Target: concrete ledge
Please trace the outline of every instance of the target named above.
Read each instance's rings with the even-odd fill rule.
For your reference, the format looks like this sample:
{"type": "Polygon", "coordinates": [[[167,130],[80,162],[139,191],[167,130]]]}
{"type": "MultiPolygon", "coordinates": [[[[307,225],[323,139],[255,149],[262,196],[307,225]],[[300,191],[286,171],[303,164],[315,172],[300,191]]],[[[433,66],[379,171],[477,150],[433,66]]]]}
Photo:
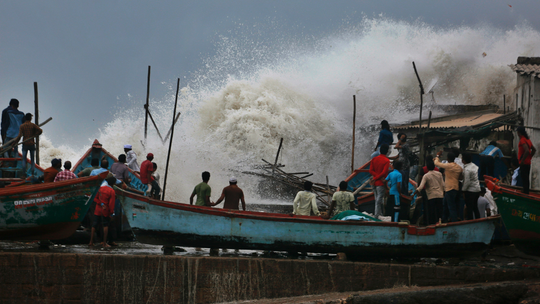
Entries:
{"type": "Polygon", "coordinates": [[[527,280],[540,278],[540,268],[525,268],[503,269],[459,266],[437,266],[399,265],[353,262],[222,257],[138,256],[42,253],[0,253],[0,302],[25,303],[55,303],[59,302],[98,303],[162,303],[171,302],[194,303],[207,303],[289,297],[337,292],[354,292],[404,286],[439,286],[443,285],[527,280]]]}

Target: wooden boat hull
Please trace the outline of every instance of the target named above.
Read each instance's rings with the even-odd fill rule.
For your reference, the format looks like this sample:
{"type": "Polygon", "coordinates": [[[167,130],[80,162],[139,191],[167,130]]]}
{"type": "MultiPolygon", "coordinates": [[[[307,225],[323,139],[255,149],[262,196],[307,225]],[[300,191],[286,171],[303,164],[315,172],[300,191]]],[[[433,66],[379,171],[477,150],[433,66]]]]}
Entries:
{"type": "Polygon", "coordinates": [[[219,209],[169,202],[159,201],[117,189],[116,193],[127,215],[129,222],[138,241],[154,245],[269,250],[281,251],[334,253],[344,252],[351,256],[425,257],[464,256],[476,254],[489,244],[499,217],[495,217],[438,226],[419,227],[386,222],[333,221],[313,217],[219,209]]]}
{"type": "Polygon", "coordinates": [[[518,249],[529,254],[540,255],[539,248],[540,250],[540,194],[531,192],[529,195],[521,193],[521,190],[511,187],[503,185],[498,185],[495,180],[490,180],[486,179],[486,185],[491,191],[496,200],[499,212],[502,217],[509,235],[512,241],[518,249]]]}
{"type": "Polygon", "coordinates": [[[97,192],[102,181],[105,176],[95,176],[87,178],[75,179],[60,182],[22,186],[0,190],[0,239],[7,240],[52,240],[65,238],[74,233],[88,210],[94,197],[97,192]]]}

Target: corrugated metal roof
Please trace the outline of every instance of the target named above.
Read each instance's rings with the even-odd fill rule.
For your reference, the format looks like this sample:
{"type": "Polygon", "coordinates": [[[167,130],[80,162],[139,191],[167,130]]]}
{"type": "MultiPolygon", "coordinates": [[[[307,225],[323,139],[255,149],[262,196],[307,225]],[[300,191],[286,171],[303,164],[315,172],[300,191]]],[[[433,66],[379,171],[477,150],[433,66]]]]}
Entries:
{"type": "MultiPolygon", "coordinates": [[[[492,120],[500,117],[505,114],[493,113],[487,113],[466,113],[459,115],[454,115],[450,116],[446,119],[443,117],[437,119],[437,121],[432,121],[430,125],[430,129],[439,129],[456,128],[472,126],[478,125],[492,120]]],[[[393,129],[419,129],[419,123],[413,123],[405,125],[398,126],[394,126],[393,129]]],[[[427,119],[422,121],[422,128],[426,128],[428,123],[427,119]]]]}
{"type": "Polygon", "coordinates": [[[533,75],[536,77],[540,78],[540,65],[536,64],[512,64],[508,66],[514,71],[522,75],[533,75]]]}

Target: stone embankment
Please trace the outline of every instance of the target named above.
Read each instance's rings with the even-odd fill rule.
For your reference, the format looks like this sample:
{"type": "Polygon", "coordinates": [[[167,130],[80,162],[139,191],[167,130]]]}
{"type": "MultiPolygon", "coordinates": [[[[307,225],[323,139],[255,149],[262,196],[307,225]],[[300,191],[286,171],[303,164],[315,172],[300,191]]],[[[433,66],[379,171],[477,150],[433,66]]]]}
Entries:
{"type": "Polygon", "coordinates": [[[227,257],[146,256],[42,253],[0,253],[0,303],[207,303],[279,298],[340,292],[355,294],[359,292],[400,286],[409,287],[436,286],[540,279],[540,269],[532,267],[500,268],[485,268],[481,267],[408,265],[321,260],[304,260],[227,257]]]}

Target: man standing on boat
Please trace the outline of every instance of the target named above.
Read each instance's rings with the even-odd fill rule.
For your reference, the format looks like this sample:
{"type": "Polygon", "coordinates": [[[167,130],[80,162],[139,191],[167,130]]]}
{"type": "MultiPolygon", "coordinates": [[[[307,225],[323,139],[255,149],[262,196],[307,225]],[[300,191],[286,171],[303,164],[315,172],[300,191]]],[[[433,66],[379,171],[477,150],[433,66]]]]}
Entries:
{"type": "Polygon", "coordinates": [[[383,153],[380,152],[380,147],[385,144],[389,146],[393,143],[393,135],[390,129],[388,121],[384,120],[381,123],[381,132],[380,130],[378,141],[374,150],[375,151],[371,156],[372,159],[377,156],[383,153]]]}
{"type": "Polygon", "coordinates": [[[25,115],[25,122],[21,125],[19,129],[19,133],[15,142],[18,143],[18,142],[22,136],[23,141],[22,148],[22,165],[24,177],[26,178],[26,164],[28,152],[30,152],[31,166],[30,174],[28,175],[33,175],[35,170],[35,150],[36,150],[34,138],[42,134],[42,129],[38,126],[31,122],[33,116],[30,112],[25,115]]]}
{"type": "Polygon", "coordinates": [[[442,218],[442,214],[444,193],[444,182],[442,174],[434,169],[436,169],[433,159],[426,161],[428,172],[423,175],[420,185],[418,187],[412,195],[413,198],[418,192],[427,194],[423,198],[423,202],[427,202],[427,206],[425,214],[427,221],[426,221],[428,225],[436,224],[439,218],[442,218]],[[425,192],[421,191],[425,188],[425,192]]]}
{"type": "Polygon", "coordinates": [[[351,210],[355,210],[355,204],[354,206],[355,199],[353,193],[347,191],[348,186],[348,182],[342,180],[339,185],[339,191],[335,192],[333,195],[331,204],[326,218],[330,218],[335,216],[345,211],[351,210]]]}
{"type": "Polygon", "coordinates": [[[456,199],[459,191],[459,180],[462,179],[463,173],[462,175],[463,170],[459,165],[454,162],[455,156],[453,152],[449,152],[447,156],[448,163],[443,163],[439,160],[443,152],[444,151],[439,151],[433,163],[440,168],[445,169],[445,193],[443,211],[443,221],[447,221],[448,214],[449,212],[450,222],[458,222],[458,200],[456,199]]]}
{"type": "MultiPolygon", "coordinates": [[[[116,178],[112,176],[108,176],[106,179],[106,184],[101,186],[96,198],[97,199],[94,214],[94,219],[91,231],[91,237],[90,241],[89,246],[94,246],[93,239],[96,229],[100,223],[103,227],[103,239],[101,243],[102,247],[112,247],[107,242],[108,230],[111,216],[115,209],[115,192],[113,188],[116,182],[116,178]]],[[[113,247],[116,243],[112,242],[113,247]]]]}
{"type": "Polygon", "coordinates": [[[320,215],[318,208],[316,204],[316,195],[311,191],[313,183],[307,180],[304,184],[304,191],[298,192],[294,200],[293,205],[293,214],[298,215],[310,216],[312,212],[316,216],[320,215]]]}
{"type": "Polygon", "coordinates": [[[519,175],[520,173],[523,185],[523,194],[529,194],[530,184],[530,178],[531,162],[536,150],[531,141],[524,127],[521,126],[517,128],[517,132],[519,137],[518,156],[520,168],[519,175]]]}
{"type": "Polygon", "coordinates": [[[44,183],[50,183],[54,182],[55,179],[57,174],[61,171],[62,164],[61,159],[54,158],[51,162],[52,166],[46,169],[43,174],[44,183]]]}
{"type": "Polygon", "coordinates": [[[375,199],[375,212],[374,217],[377,218],[383,215],[383,208],[385,192],[385,180],[388,174],[389,167],[390,165],[390,161],[386,155],[388,153],[389,147],[387,144],[382,144],[380,147],[380,154],[371,160],[369,171],[372,177],[373,186],[375,199]]]}
{"type": "Polygon", "coordinates": [[[399,220],[408,220],[408,216],[405,215],[407,209],[402,207],[400,202],[401,184],[403,183],[403,179],[400,170],[402,170],[402,162],[399,160],[395,160],[393,163],[394,170],[391,171],[386,178],[387,184],[387,189],[389,190],[389,194],[387,202],[387,210],[390,210],[392,222],[399,222],[399,220]]]}
{"type": "Polygon", "coordinates": [[[409,184],[410,162],[411,152],[409,144],[407,142],[407,135],[404,133],[398,133],[398,141],[394,148],[399,150],[399,154],[392,159],[399,159],[402,166],[400,170],[402,177],[403,182],[401,184],[401,188],[399,189],[401,193],[408,196],[409,194],[409,184]]]}
{"type": "Polygon", "coordinates": [[[223,209],[239,210],[239,203],[241,200],[242,206],[242,210],[246,212],[246,206],[242,189],[237,186],[237,179],[234,177],[232,177],[228,180],[230,185],[224,188],[220,197],[212,206],[219,205],[223,200],[225,201],[223,209]]]}
{"type": "Polygon", "coordinates": [[[496,141],[491,141],[488,146],[484,150],[484,151],[480,153],[480,179],[484,181],[484,175],[486,175],[494,177],[495,159],[496,157],[503,158],[504,156],[501,150],[497,146],[496,141]]]}
{"type": "Polygon", "coordinates": [[[74,174],[74,173],[70,171],[72,167],[72,165],[70,161],[66,161],[64,164],[64,170],[58,173],[53,181],[56,182],[73,179],[78,177],[74,174]]]}
{"type": "Polygon", "coordinates": [[[208,184],[210,177],[210,173],[206,171],[202,173],[202,179],[203,181],[197,185],[195,187],[190,197],[190,205],[193,205],[193,198],[197,195],[197,199],[195,205],[198,206],[212,206],[213,202],[210,201],[211,192],[211,188],[208,184]]]}
{"type": "MultiPolygon", "coordinates": [[[[20,125],[24,122],[25,117],[24,113],[18,110],[19,106],[19,101],[16,99],[11,99],[8,107],[2,111],[1,126],[0,132],[2,137],[2,142],[4,145],[11,140],[17,137],[19,133],[19,129],[20,125]]],[[[10,157],[18,157],[18,145],[15,145],[13,150],[9,153],[10,157]]]]}
{"type": "Polygon", "coordinates": [[[480,218],[480,214],[478,208],[478,199],[480,195],[481,190],[480,185],[478,178],[478,168],[472,161],[472,155],[468,153],[464,153],[462,159],[464,164],[463,179],[463,185],[462,190],[465,203],[467,209],[467,213],[466,215],[468,220],[473,220],[473,212],[474,214],[474,219],[480,218]]]}
{"type": "Polygon", "coordinates": [[[127,166],[131,169],[136,172],[140,172],[140,168],[137,162],[137,156],[133,150],[132,149],[132,145],[127,144],[125,145],[124,146],[124,150],[126,154],[127,158],[127,166]]]}

